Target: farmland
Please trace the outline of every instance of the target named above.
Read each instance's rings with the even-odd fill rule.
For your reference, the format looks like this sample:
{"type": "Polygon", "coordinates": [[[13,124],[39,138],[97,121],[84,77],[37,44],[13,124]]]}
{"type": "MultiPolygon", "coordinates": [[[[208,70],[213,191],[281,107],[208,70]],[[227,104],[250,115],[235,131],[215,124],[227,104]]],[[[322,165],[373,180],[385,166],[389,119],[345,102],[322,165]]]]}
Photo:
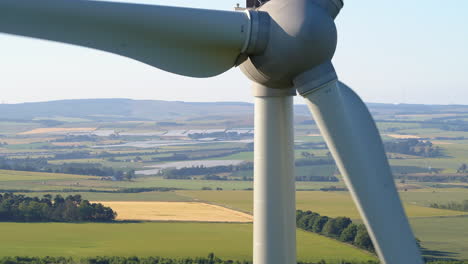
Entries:
{"type": "MultiPolygon", "coordinates": [[[[154,108],[148,109],[139,104],[121,100],[116,106],[112,101],[104,101],[97,105],[93,103],[69,111],[64,109],[22,113],[18,110],[12,113],[17,120],[0,121],[0,192],[11,192],[40,197],[46,194],[67,196],[79,194],[85,199],[104,203],[118,212],[117,222],[105,224],[86,223],[74,224],[48,223],[0,223],[0,256],[18,255],[57,256],[93,256],[100,255],[184,257],[205,256],[211,252],[221,257],[241,260],[251,258],[252,228],[251,222],[253,189],[253,131],[252,106],[248,104],[180,104],[176,102],[145,102],[154,108]],[[216,116],[203,114],[207,112],[218,114],[216,116]],[[82,113],[80,109],[91,109],[82,113]]],[[[432,203],[443,204],[468,200],[468,117],[468,106],[440,106],[370,105],[386,146],[393,146],[387,154],[407,213],[416,235],[421,240],[427,256],[467,259],[468,212],[429,208],[432,203]]],[[[329,217],[347,216],[359,224],[362,220],[322,138],[304,106],[296,106],[295,142],[297,209],[313,211],[329,217]]],[[[367,260],[375,257],[348,245],[314,234],[297,230],[299,260],[367,260]]]]}
{"type": "MultiPolygon", "coordinates": [[[[335,192],[299,191],[296,195],[296,208],[304,211],[309,210],[332,217],[345,216],[358,220],[360,216],[349,194],[344,192],[335,192]]],[[[205,201],[223,205],[227,207],[249,212],[253,212],[253,193],[249,191],[212,191],[208,192],[204,191],[178,191],[179,194],[188,196],[201,201],[205,201]]],[[[405,206],[408,216],[412,218],[427,217],[451,216],[468,215],[468,213],[430,208],[411,204],[405,202],[405,206]]]]}
{"type": "MultiPolygon", "coordinates": [[[[198,256],[205,256],[211,252],[215,252],[218,256],[229,259],[240,260],[251,259],[252,237],[252,224],[164,223],[88,224],[62,224],[58,223],[32,224],[0,223],[0,243],[2,247],[0,256],[26,255],[33,256],[95,256],[99,255],[130,256],[136,255],[141,256],[191,257],[198,256]]],[[[298,259],[305,261],[317,261],[321,259],[337,261],[346,256],[346,260],[369,260],[375,258],[369,254],[331,239],[298,230],[298,259]]]]}

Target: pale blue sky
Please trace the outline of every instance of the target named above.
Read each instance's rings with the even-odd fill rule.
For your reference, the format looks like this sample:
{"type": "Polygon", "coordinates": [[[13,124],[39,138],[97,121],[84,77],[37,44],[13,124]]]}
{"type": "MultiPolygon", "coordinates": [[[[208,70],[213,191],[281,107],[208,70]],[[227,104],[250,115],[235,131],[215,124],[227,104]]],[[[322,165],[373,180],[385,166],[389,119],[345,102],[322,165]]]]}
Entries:
{"type": "MultiPolygon", "coordinates": [[[[339,32],[339,43],[334,62],[340,78],[355,90],[368,102],[446,104],[468,104],[468,0],[385,0],[346,0],[344,9],[337,20],[339,32]]],[[[192,101],[252,101],[249,81],[236,69],[210,79],[193,79],[164,72],[135,61],[98,51],[37,40],[0,35],[0,102],[11,103],[83,98],[124,98],[192,101]]],[[[231,10],[239,0],[137,0],[145,3],[231,10]]]]}

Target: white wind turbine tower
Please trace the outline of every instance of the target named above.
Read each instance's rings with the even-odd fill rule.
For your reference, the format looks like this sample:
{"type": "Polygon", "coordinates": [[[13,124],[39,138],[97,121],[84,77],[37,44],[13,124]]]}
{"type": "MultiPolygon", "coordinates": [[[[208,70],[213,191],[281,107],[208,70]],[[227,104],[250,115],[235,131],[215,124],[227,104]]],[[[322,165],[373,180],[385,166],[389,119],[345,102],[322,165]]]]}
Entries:
{"type": "Polygon", "coordinates": [[[381,261],[386,264],[423,264],[422,259],[399,198],[377,128],[366,106],[352,90],[339,82],[331,61],[336,47],[337,35],[334,20],[343,6],[342,0],[272,0],[255,9],[239,12],[235,12],[81,0],[0,0],[0,32],[61,42],[93,48],[125,56],[173,73],[194,77],[209,77],[220,74],[237,65],[252,80],[255,99],[255,160],[254,183],[254,264],[296,264],[294,156],[293,147],[293,97],[297,92],[304,97],[341,172],[369,231],[381,261]]]}

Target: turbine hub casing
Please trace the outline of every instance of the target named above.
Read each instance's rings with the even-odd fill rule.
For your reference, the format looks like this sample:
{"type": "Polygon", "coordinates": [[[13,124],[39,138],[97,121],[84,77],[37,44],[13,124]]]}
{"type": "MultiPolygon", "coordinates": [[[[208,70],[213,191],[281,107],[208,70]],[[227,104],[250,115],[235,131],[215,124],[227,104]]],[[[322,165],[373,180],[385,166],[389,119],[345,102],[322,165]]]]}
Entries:
{"type": "Polygon", "coordinates": [[[337,34],[334,19],[341,8],[335,5],[336,1],[324,0],[272,0],[261,7],[259,11],[268,13],[270,17],[270,22],[259,26],[269,27],[267,44],[263,52],[258,55],[252,55],[240,65],[241,70],[250,79],[255,82],[271,88],[283,89],[294,87],[293,80],[299,75],[317,66],[330,61],[334,54],[337,42],[337,34]]]}

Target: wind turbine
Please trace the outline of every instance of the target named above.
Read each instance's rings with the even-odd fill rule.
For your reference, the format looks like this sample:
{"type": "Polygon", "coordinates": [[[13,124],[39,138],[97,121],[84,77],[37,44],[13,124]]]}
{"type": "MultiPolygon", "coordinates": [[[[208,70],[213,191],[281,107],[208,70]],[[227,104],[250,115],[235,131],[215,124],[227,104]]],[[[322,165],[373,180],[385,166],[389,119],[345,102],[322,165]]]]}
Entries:
{"type": "Polygon", "coordinates": [[[334,20],[343,6],[343,0],[270,0],[258,8],[240,12],[233,12],[109,2],[99,2],[79,0],[0,0],[0,32],[61,42],[94,48],[128,57],[169,72],[194,77],[208,77],[218,75],[237,65],[252,80],[255,99],[254,239],[254,264],[296,264],[294,158],[293,143],[293,97],[297,92],[304,97],[339,168],[367,227],[381,261],[386,264],[423,264],[422,259],[398,195],[392,175],[377,128],[366,106],[351,89],[339,82],[331,61],[336,48],[337,36],[334,20]]]}

